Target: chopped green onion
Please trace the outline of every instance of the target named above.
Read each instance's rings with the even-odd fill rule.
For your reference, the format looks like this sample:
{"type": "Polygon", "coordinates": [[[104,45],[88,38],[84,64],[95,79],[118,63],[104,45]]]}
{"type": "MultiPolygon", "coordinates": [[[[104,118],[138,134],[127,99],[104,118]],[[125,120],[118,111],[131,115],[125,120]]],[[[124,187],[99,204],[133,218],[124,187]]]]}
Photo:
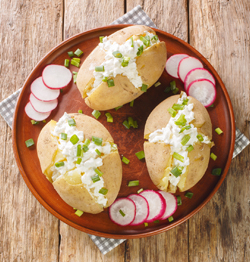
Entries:
{"type": "Polygon", "coordinates": [[[176,152],[174,152],[173,155],[174,158],[182,162],[184,162],[184,157],[176,152]]]}
{"type": "Polygon", "coordinates": [[[71,72],[75,75],[77,75],[79,73],[75,71],[71,72]]]}
{"type": "Polygon", "coordinates": [[[73,57],[74,55],[73,51],[69,51],[68,53],[69,57],[73,57]]]}
{"type": "Polygon", "coordinates": [[[85,146],[89,146],[90,142],[91,141],[87,138],[84,143],[83,145],[85,146]]]}
{"type": "Polygon", "coordinates": [[[103,189],[102,187],[99,191],[100,194],[106,195],[108,193],[108,189],[107,189],[103,187],[103,189]]]}
{"type": "Polygon", "coordinates": [[[107,118],[107,122],[113,122],[113,118],[111,114],[107,112],[106,114],[105,114],[107,118]]]}
{"type": "Polygon", "coordinates": [[[164,91],[165,93],[169,93],[171,91],[171,87],[169,86],[167,87],[166,87],[164,91]]]}
{"type": "Polygon", "coordinates": [[[76,164],[80,165],[79,164],[81,163],[82,159],[83,158],[78,158],[76,162],[76,164]]]}
{"type": "Polygon", "coordinates": [[[183,110],[184,109],[184,105],[179,104],[175,104],[171,107],[176,110],[183,110]]]}
{"type": "Polygon", "coordinates": [[[108,77],[104,77],[102,80],[103,82],[107,82],[108,81],[108,77]]]}
{"type": "Polygon", "coordinates": [[[138,190],[137,193],[139,194],[145,189],[142,188],[138,190]]]}
{"type": "Polygon", "coordinates": [[[97,168],[95,169],[94,170],[99,177],[100,177],[104,174],[97,168]]]}
{"type": "Polygon", "coordinates": [[[130,102],[130,107],[133,107],[134,105],[134,100],[130,102]]]}
{"type": "Polygon", "coordinates": [[[157,87],[161,85],[160,81],[159,83],[158,81],[157,84],[156,82],[154,86],[157,87]]]}
{"type": "Polygon", "coordinates": [[[180,176],[182,173],[183,167],[174,167],[170,172],[176,177],[180,176]]]}
{"type": "Polygon", "coordinates": [[[140,36],[140,39],[147,48],[150,44],[150,41],[145,38],[146,37],[140,36]]]}
{"type": "Polygon", "coordinates": [[[101,156],[101,152],[97,149],[94,151],[100,156],[101,156]]]}
{"type": "Polygon", "coordinates": [[[123,162],[126,164],[129,164],[130,160],[123,156],[122,161],[123,162]]]}
{"type": "Polygon", "coordinates": [[[139,47],[137,52],[137,56],[140,56],[143,52],[143,45],[139,47]]]}
{"type": "Polygon", "coordinates": [[[80,144],[78,144],[77,147],[77,155],[78,157],[82,156],[82,149],[80,144]]]}
{"type": "Polygon", "coordinates": [[[182,104],[185,105],[187,105],[189,100],[188,98],[186,99],[184,99],[182,104]]]}
{"type": "Polygon", "coordinates": [[[79,63],[76,61],[72,59],[71,62],[71,64],[79,68],[80,67],[80,63],[79,63]]]}
{"type": "Polygon", "coordinates": [[[184,126],[186,123],[185,115],[183,114],[180,115],[180,116],[175,122],[176,125],[184,126]]]}
{"type": "Polygon", "coordinates": [[[214,161],[218,158],[217,157],[214,153],[211,153],[210,156],[214,161]]]}
{"type": "Polygon", "coordinates": [[[179,91],[179,89],[177,88],[172,91],[173,94],[177,94],[179,91]]]}
{"type": "Polygon", "coordinates": [[[138,128],[138,124],[136,120],[134,120],[134,125],[133,126],[134,128],[138,128]]]}
{"type": "Polygon", "coordinates": [[[222,169],[220,168],[216,168],[212,170],[212,175],[219,176],[221,175],[222,171],[222,169]]]}
{"type": "Polygon", "coordinates": [[[214,106],[214,104],[211,104],[209,107],[213,108],[214,106]]]}
{"type": "Polygon", "coordinates": [[[55,163],[55,166],[58,168],[62,166],[64,166],[64,162],[62,161],[60,162],[55,163]]]}
{"type": "Polygon", "coordinates": [[[136,153],[135,154],[140,161],[142,159],[145,158],[145,156],[144,151],[140,151],[136,153]]]}
{"type": "Polygon", "coordinates": [[[80,58],[73,58],[73,60],[74,60],[79,63],[80,63],[80,58]]]}
{"type": "Polygon", "coordinates": [[[215,132],[219,135],[223,133],[223,132],[219,127],[215,129],[215,132]]]}
{"type": "Polygon", "coordinates": [[[103,139],[101,138],[97,138],[99,137],[92,136],[92,140],[96,145],[101,146],[102,144],[103,139]]]}
{"type": "Polygon", "coordinates": [[[73,77],[73,82],[76,83],[77,79],[77,74],[74,74],[73,77]]]}
{"type": "Polygon", "coordinates": [[[101,66],[96,66],[95,69],[96,72],[104,72],[105,70],[104,71],[104,66],[103,65],[101,66]]]}
{"type": "Polygon", "coordinates": [[[204,140],[202,135],[200,134],[198,134],[197,137],[197,139],[201,142],[204,140]]]}
{"type": "Polygon", "coordinates": [[[112,53],[114,57],[118,58],[122,58],[122,54],[118,51],[115,51],[112,53]]]}
{"type": "Polygon", "coordinates": [[[71,117],[68,121],[68,125],[71,126],[76,126],[76,123],[74,119],[72,118],[71,117]]]}
{"type": "Polygon", "coordinates": [[[156,220],[152,222],[156,223],[159,223],[161,221],[158,220],[156,220]]]}
{"type": "Polygon", "coordinates": [[[69,59],[65,59],[64,64],[64,66],[68,68],[69,66],[69,59]]]}
{"type": "Polygon", "coordinates": [[[189,198],[190,200],[193,196],[193,193],[191,192],[186,192],[185,197],[189,198]]]}
{"type": "Polygon", "coordinates": [[[170,83],[170,87],[172,91],[176,89],[177,87],[176,86],[176,82],[175,81],[171,81],[170,83]]]}
{"type": "Polygon", "coordinates": [[[173,108],[168,108],[168,111],[172,117],[175,117],[177,113],[173,108]]]}
{"type": "Polygon", "coordinates": [[[126,119],[123,123],[123,124],[128,130],[130,127],[130,126],[127,120],[126,119]]]}
{"type": "Polygon", "coordinates": [[[171,217],[168,217],[168,221],[170,222],[174,221],[174,220],[173,216],[169,216],[171,217]]]}
{"type": "Polygon", "coordinates": [[[187,126],[186,126],[182,128],[181,129],[179,133],[181,133],[185,130],[187,130],[191,129],[191,126],[189,125],[187,126]]]}
{"type": "Polygon", "coordinates": [[[182,138],[181,143],[184,147],[190,139],[190,135],[186,135],[182,138]]]}
{"type": "Polygon", "coordinates": [[[130,59],[130,57],[124,57],[122,63],[121,62],[122,67],[124,67],[128,66],[130,59]]]}
{"type": "Polygon", "coordinates": [[[101,36],[99,37],[100,43],[103,43],[103,40],[104,36],[101,36]]]}
{"type": "Polygon", "coordinates": [[[133,37],[129,38],[131,39],[131,47],[134,47],[134,42],[133,37]]]}
{"type": "Polygon", "coordinates": [[[32,125],[36,125],[39,124],[39,121],[31,120],[32,125]]]}
{"type": "Polygon", "coordinates": [[[75,133],[72,137],[71,135],[70,141],[74,146],[79,140],[79,139],[75,133]]]}
{"type": "Polygon", "coordinates": [[[100,111],[96,110],[95,109],[92,113],[92,114],[97,120],[99,118],[101,114],[100,111]]]}
{"type": "Polygon", "coordinates": [[[81,217],[84,212],[80,210],[78,210],[74,213],[79,217],[81,217]]]}
{"type": "Polygon", "coordinates": [[[139,186],[139,180],[135,180],[133,181],[129,181],[128,186],[128,187],[139,186]]]}
{"type": "Polygon", "coordinates": [[[128,117],[128,123],[130,127],[133,127],[134,123],[134,121],[132,117],[128,117]]]}
{"type": "Polygon", "coordinates": [[[144,222],[144,226],[147,227],[148,227],[148,223],[146,222],[144,222]]]}
{"type": "Polygon", "coordinates": [[[91,178],[93,182],[94,183],[100,181],[100,178],[98,174],[95,175],[91,177],[91,178]]]}
{"type": "Polygon", "coordinates": [[[60,93],[63,93],[63,89],[60,89],[60,93]]]}
{"type": "Polygon", "coordinates": [[[108,87],[112,87],[115,86],[114,81],[113,79],[108,79],[107,81],[108,87]]]}
{"type": "Polygon", "coordinates": [[[147,92],[148,85],[142,84],[141,91],[146,92],[147,92]]]}
{"type": "MultiPolygon", "coordinates": [[[[46,123],[46,120],[41,121],[44,123],[46,123]]],[[[62,90],[61,88],[60,90],[62,90]]]]}
{"type": "Polygon", "coordinates": [[[115,108],[116,111],[122,107],[124,106],[119,106],[115,108]]]}
{"type": "Polygon", "coordinates": [[[177,204],[178,206],[182,205],[182,201],[181,196],[177,196],[177,204]]]}
{"type": "Polygon", "coordinates": [[[87,152],[89,150],[88,146],[85,145],[84,144],[82,148],[84,152],[87,152]]]}
{"type": "Polygon", "coordinates": [[[34,142],[32,138],[30,139],[29,139],[25,141],[26,147],[30,147],[35,144],[34,143],[34,142]]]}
{"type": "Polygon", "coordinates": [[[190,144],[187,148],[187,151],[190,152],[195,148],[191,145],[190,144]]]}
{"type": "Polygon", "coordinates": [[[82,110],[78,110],[78,113],[82,114],[84,112],[82,110]]]}
{"type": "Polygon", "coordinates": [[[80,57],[83,53],[79,48],[73,53],[77,56],[80,57]]]}
{"type": "Polygon", "coordinates": [[[159,36],[155,35],[151,38],[151,41],[158,41],[158,37],[159,36]]]}
{"type": "Polygon", "coordinates": [[[60,136],[61,139],[63,140],[67,140],[67,134],[65,133],[61,133],[60,136]]]}
{"type": "Polygon", "coordinates": [[[120,208],[119,212],[124,218],[125,214],[120,208]]]}

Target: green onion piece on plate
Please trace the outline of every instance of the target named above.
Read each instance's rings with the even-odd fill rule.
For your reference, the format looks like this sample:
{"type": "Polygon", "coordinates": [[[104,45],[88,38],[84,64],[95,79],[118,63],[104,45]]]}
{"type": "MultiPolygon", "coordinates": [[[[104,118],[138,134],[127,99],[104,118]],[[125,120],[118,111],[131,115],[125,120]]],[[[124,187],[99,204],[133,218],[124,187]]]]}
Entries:
{"type": "Polygon", "coordinates": [[[182,162],[184,162],[184,157],[176,152],[174,152],[173,155],[174,158],[182,162]]]}
{"type": "Polygon", "coordinates": [[[134,123],[134,121],[132,117],[128,117],[128,123],[130,127],[133,127],[134,123]]]}
{"type": "Polygon", "coordinates": [[[103,40],[104,36],[100,36],[99,39],[100,43],[103,43],[103,40]]]}
{"type": "Polygon", "coordinates": [[[158,37],[159,36],[155,35],[151,38],[151,41],[158,41],[158,37]]]}
{"type": "Polygon", "coordinates": [[[36,125],[39,124],[39,121],[31,120],[32,125],[36,125]]]}
{"type": "Polygon", "coordinates": [[[137,192],[138,194],[142,192],[143,190],[143,188],[139,189],[137,192]]]}
{"type": "Polygon", "coordinates": [[[108,77],[104,77],[102,80],[103,82],[107,82],[108,81],[108,77]]]}
{"type": "Polygon", "coordinates": [[[65,133],[61,133],[60,136],[61,139],[63,140],[67,140],[67,134],[65,133]]]}
{"type": "Polygon", "coordinates": [[[104,72],[105,70],[104,71],[104,66],[96,66],[95,69],[96,72],[104,72]]]}
{"type": "Polygon", "coordinates": [[[182,201],[181,196],[177,196],[177,204],[178,206],[182,205],[182,201]]]}
{"type": "Polygon", "coordinates": [[[134,105],[134,100],[130,102],[130,107],[133,107],[134,105]]]}
{"type": "Polygon", "coordinates": [[[101,156],[101,152],[97,149],[94,151],[100,156],[101,156]]]}
{"type": "Polygon", "coordinates": [[[128,187],[139,186],[139,180],[135,180],[133,181],[129,181],[128,186],[128,187]]]}
{"type": "Polygon", "coordinates": [[[168,112],[170,113],[171,117],[175,117],[177,113],[173,108],[168,108],[168,112]]]}
{"type": "Polygon", "coordinates": [[[121,62],[122,67],[124,67],[128,66],[130,59],[130,57],[124,57],[122,63],[121,62]]]}
{"type": "MultiPolygon", "coordinates": [[[[46,123],[46,120],[41,121],[44,123],[46,123]]],[[[62,90],[61,88],[60,90],[62,90]]]]}
{"type": "Polygon", "coordinates": [[[55,166],[58,168],[64,166],[64,162],[62,161],[55,163],[55,166]]]}
{"type": "Polygon", "coordinates": [[[188,98],[186,99],[184,99],[182,105],[187,105],[189,100],[188,98]]]}
{"type": "Polygon", "coordinates": [[[69,51],[68,53],[69,57],[73,57],[74,55],[73,51],[69,51]]]}
{"type": "Polygon", "coordinates": [[[166,87],[164,91],[165,93],[169,93],[171,91],[171,87],[169,86],[167,87],[166,87]]]}
{"type": "Polygon", "coordinates": [[[179,88],[177,88],[172,91],[173,94],[177,94],[179,92],[179,88]]]}
{"type": "Polygon", "coordinates": [[[100,178],[98,174],[95,175],[91,177],[91,178],[93,182],[94,183],[100,181],[100,178]]]}
{"type": "Polygon", "coordinates": [[[185,197],[189,198],[190,200],[193,196],[193,193],[191,192],[186,192],[185,197]]]}
{"type": "Polygon", "coordinates": [[[79,217],[81,217],[84,212],[80,210],[78,210],[74,213],[79,217]]]}
{"type": "Polygon", "coordinates": [[[124,218],[125,214],[120,208],[119,212],[124,218]]]}
{"type": "Polygon", "coordinates": [[[92,113],[92,114],[97,120],[99,118],[101,114],[100,111],[96,110],[95,109],[92,113]]]}
{"type": "Polygon", "coordinates": [[[83,144],[85,146],[89,146],[90,142],[91,141],[87,138],[83,144]]]}
{"type": "Polygon", "coordinates": [[[80,165],[79,164],[81,163],[82,159],[83,158],[77,158],[76,164],[80,165]]]}
{"type": "Polygon", "coordinates": [[[137,56],[140,56],[143,52],[143,45],[139,47],[137,52],[137,56]]]}
{"type": "Polygon", "coordinates": [[[107,189],[103,187],[103,189],[102,187],[99,191],[100,194],[106,195],[108,193],[108,189],[107,189]]]}
{"type": "Polygon", "coordinates": [[[191,145],[190,144],[187,148],[187,151],[190,152],[195,148],[191,145]]]}
{"type": "Polygon", "coordinates": [[[141,91],[146,92],[147,92],[148,85],[142,84],[141,91]]]}
{"type": "Polygon", "coordinates": [[[223,132],[219,127],[215,129],[215,132],[219,135],[223,133],[223,132]]]}
{"type": "Polygon", "coordinates": [[[100,177],[104,174],[97,168],[93,170],[95,171],[95,173],[100,177]]]}
{"type": "Polygon", "coordinates": [[[138,124],[136,120],[134,120],[134,125],[133,126],[134,128],[138,128],[138,124]]]}
{"type": "Polygon", "coordinates": [[[29,139],[25,141],[26,147],[30,147],[35,144],[34,143],[34,142],[32,138],[30,139],[29,139]]]}
{"type": "Polygon", "coordinates": [[[168,221],[170,222],[174,221],[174,220],[173,216],[169,216],[171,217],[168,217],[168,221]]]}
{"type": "Polygon", "coordinates": [[[184,105],[179,104],[175,104],[171,107],[175,110],[183,110],[184,109],[184,105]]]}
{"type": "Polygon", "coordinates": [[[184,147],[190,139],[190,135],[186,135],[182,138],[181,143],[184,147]]]}
{"type": "Polygon", "coordinates": [[[80,63],[79,63],[76,61],[72,59],[71,60],[71,64],[79,68],[80,67],[80,63]]]}
{"type": "Polygon", "coordinates": [[[131,39],[131,47],[134,47],[134,42],[133,37],[129,38],[131,39]]]}
{"type": "Polygon", "coordinates": [[[160,81],[159,83],[158,81],[157,84],[156,82],[154,86],[157,87],[161,85],[160,81]]]}
{"type": "Polygon", "coordinates": [[[152,222],[156,223],[159,223],[161,221],[158,220],[156,220],[152,222]]]}
{"type": "Polygon", "coordinates": [[[183,168],[181,167],[174,167],[170,172],[176,177],[180,176],[182,173],[183,168]]]}
{"type": "Polygon", "coordinates": [[[212,108],[214,107],[214,104],[213,104],[208,107],[212,108]]]}
{"type": "Polygon", "coordinates": [[[123,123],[123,124],[128,130],[130,127],[130,126],[127,120],[126,119],[123,123]]]}
{"type": "Polygon", "coordinates": [[[80,58],[73,58],[73,60],[74,60],[79,63],[80,63],[80,58]]]}
{"type": "Polygon", "coordinates": [[[92,140],[96,145],[101,146],[102,144],[103,139],[101,138],[97,138],[99,137],[92,136],[92,140]]]}
{"type": "Polygon", "coordinates": [[[114,81],[113,79],[108,79],[107,81],[108,87],[112,87],[115,86],[114,81]]]}
{"type": "Polygon", "coordinates": [[[202,135],[200,134],[198,134],[197,137],[197,139],[201,142],[204,140],[202,135]]]}
{"type": "Polygon", "coordinates": [[[179,133],[181,133],[185,130],[187,130],[191,129],[191,126],[189,125],[187,126],[186,126],[182,128],[181,129],[179,133]]]}
{"type": "Polygon", "coordinates": [[[69,66],[69,59],[65,59],[64,64],[64,66],[68,68],[69,66]]]}
{"type": "Polygon", "coordinates": [[[176,82],[175,81],[171,81],[170,83],[170,87],[172,91],[176,89],[177,87],[176,86],[176,82]]]}
{"type": "Polygon", "coordinates": [[[107,122],[111,122],[112,123],[113,122],[113,118],[111,114],[107,112],[106,114],[105,114],[107,118],[107,122]]]}
{"type": "Polygon", "coordinates": [[[122,54],[118,51],[115,51],[111,54],[116,58],[122,58],[122,54]]]}
{"type": "Polygon", "coordinates": [[[77,155],[78,157],[82,156],[82,148],[80,144],[78,144],[77,147],[77,155]]]}
{"type": "Polygon", "coordinates": [[[145,38],[146,37],[140,36],[140,39],[147,48],[150,44],[150,41],[145,38]]]}
{"type": "Polygon", "coordinates": [[[220,168],[216,168],[212,170],[212,175],[219,176],[221,175],[222,171],[222,169],[220,168]]]}
{"type": "Polygon", "coordinates": [[[84,144],[82,148],[84,152],[87,152],[89,150],[88,146],[85,145],[84,144]]]}
{"type": "Polygon", "coordinates": [[[77,74],[74,74],[73,77],[73,82],[76,83],[77,79],[77,74]]]}
{"type": "Polygon", "coordinates": [[[144,226],[147,227],[148,227],[148,223],[146,222],[144,222],[144,226]]]}
{"type": "Polygon", "coordinates": [[[115,108],[115,112],[116,111],[118,110],[122,107],[124,106],[119,106],[115,108]]]}
{"type": "Polygon", "coordinates": [[[82,114],[84,112],[82,110],[78,110],[78,113],[82,114]]]}
{"type": "Polygon", "coordinates": [[[71,126],[76,126],[76,123],[74,119],[72,118],[71,117],[68,121],[68,125],[71,126]]]}
{"type": "Polygon", "coordinates": [[[79,57],[83,54],[83,50],[82,52],[79,48],[74,52],[74,54],[79,57]]]}
{"type": "Polygon", "coordinates": [[[129,164],[130,160],[123,156],[122,161],[123,162],[126,164],[129,164]]]}
{"type": "Polygon", "coordinates": [[[135,154],[139,160],[146,158],[145,157],[144,151],[140,151],[136,153],[135,154]]]}
{"type": "Polygon", "coordinates": [[[218,158],[217,157],[214,153],[211,153],[210,156],[214,161],[218,158]]]}
{"type": "Polygon", "coordinates": [[[184,126],[186,123],[185,115],[183,114],[181,114],[179,118],[175,121],[175,124],[179,126],[184,126]]]}
{"type": "Polygon", "coordinates": [[[72,137],[71,135],[70,141],[74,146],[79,140],[79,139],[75,133],[72,137]]]}

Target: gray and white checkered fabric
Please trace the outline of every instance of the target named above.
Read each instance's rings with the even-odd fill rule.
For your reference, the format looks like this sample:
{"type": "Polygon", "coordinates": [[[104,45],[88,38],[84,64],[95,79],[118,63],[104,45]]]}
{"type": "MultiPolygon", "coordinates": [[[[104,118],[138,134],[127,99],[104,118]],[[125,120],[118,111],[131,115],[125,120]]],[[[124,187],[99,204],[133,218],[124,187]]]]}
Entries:
{"type": "MultiPolygon", "coordinates": [[[[152,27],[157,27],[142,9],[139,5],[124,15],[113,22],[112,24],[143,24],[152,27]]],[[[14,93],[0,103],[0,113],[10,127],[12,129],[12,124],[14,111],[16,102],[19,94],[20,93],[20,89],[14,93]]],[[[107,253],[126,240],[127,239],[112,239],[95,236],[93,235],[89,235],[90,237],[102,253],[103,254],[107,253]]],[[[233,158],[237,156],[250,142],[237,128],[236,130],[236,134],[235,147],[233,155],[233,158]]]]}

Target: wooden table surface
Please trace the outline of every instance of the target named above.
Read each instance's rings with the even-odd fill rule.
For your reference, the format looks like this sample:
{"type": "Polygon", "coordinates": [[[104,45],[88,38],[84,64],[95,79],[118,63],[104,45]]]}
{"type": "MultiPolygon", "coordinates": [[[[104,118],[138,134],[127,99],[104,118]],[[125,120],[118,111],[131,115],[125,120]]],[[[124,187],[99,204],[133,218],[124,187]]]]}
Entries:
{"type": "MultiPolygon", "coordinates": [[[[14,0],[10,1],[0,0],[0,102],[22,86],[27,76],[40,59],[52,48],[68,37],[91,28],[107,25],[139,4],[159,28],[188,42],[206,57],[219,73],[229,93],[233,105],[237,127],[249,138],[250,134],[249,124],[250,120],[250,0],[244,0],[53,0],[14,0]]],[[[250,146],[233,160],[227,177],[219,190],[208,204],[197,214],[188,221],[166,233],[142,239],[128,240],[104,256],[86,234],[63,223],[49,213],[35,198],[28,189],[19,172],[13,155],[11,130],[1,117],[0,122],[0,186],[1,190],[0,197],[0,261],[8,262],[17,261],[52,261],[69,262],[88,261],[139,262],[143,261],[154,262],[172,261],[177,262],[195,261],[199,262],[234,261],[250,261],[250,167],[249,162],[250,146]]]]}

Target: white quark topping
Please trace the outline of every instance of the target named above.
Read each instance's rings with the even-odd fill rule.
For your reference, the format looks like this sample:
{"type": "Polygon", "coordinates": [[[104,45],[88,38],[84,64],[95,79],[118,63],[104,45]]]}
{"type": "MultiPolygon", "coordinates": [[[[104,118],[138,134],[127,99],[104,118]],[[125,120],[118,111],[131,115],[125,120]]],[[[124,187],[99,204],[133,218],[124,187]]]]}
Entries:
{"type": "MultiPolygon", "coordinates": [[[[194,119],[193,104],[188,102],[184,107],[183,110],[179,110],[175,117],[171,117],[166,127],[159,129],[155,131],[149,135],[149,142],[153,143],[156,142],[163,142],[171,146],[171,152],[173,155],[175,151],[184,158],[183,163],[175,158],[173,160],[172,167],[183,167],[182,174],[186,173],[186,169],[189,164],[189,160],[187,148],[191,145],[193,146],[198,141],[197,136],[198,135],[197,128],[190,122],[194,119]],[[175,121],[182,115],[184,115],[186,120],[186,126],[191,126],[191,128],[180,133],[182,126],[175,125],[175,121]],[[189,141],[183,146],[181,143],[182,140],[185,135],[189,135],[190,137],[189,141]]],[[[176,177],[170,173],[169,180],[172,185],[177,186],[180,180],[181,176],[176,177]]],[[[181,97],[178,100],[177,104],[183,105],[184,100],[188,99],[186,93],[182,93],[181,97]]],[[[210,144],[211,142],[207,136],[202,135],[203,139],[202,143],[210,144]]]]}
{"type": "MultiPolygon", "coordinates": [[[[133,40],[134,47],[131,47],[131,39],[128,39],[124,44],[120,45],[115,42],[111,42],[108,37],[104,37],[102,43],[99,43],[99,47],[106,52],[105,61],[100,65],[91,65],[90,70],[93,70],[97,66],[104,66],[104,72],[97,72],[94,70],[94,74],[95,80],[93,85],[93,89],[92,89],[86,94],[89,95],[102,83],[102,81],[105,77],[109,78],[110,77],[116,77],[116,75],[120,74],[128,77],[132,84],[137,88],[141,87],[143,83],[141,78],[138,74],[136,60],[138,50],[139,46],[140,48],[143,44],[143,48],[146,49],[146,47],[141,40],[133,40]],[[115,52],[117,51],[123,55],[123,57],[127,57],[130,58],[127,66],[123,67],[122,64],[123,58],[118,58],[114,57],[113,52],[115,52]]],[[[149,46],[150,46],[160,41],[155,39],[152,43],[151,38],[155,35],[150,33],[145,32],[145,36],[148,36],[150,38],[150,42],[149,46]]]]}
{"type": "Polygon", "coordinates": [[[65,112],[64,114],[57,123],[55,128],[52,134],[58,138],[58,147],[61,152],[65,157],[64,166],[58,167],[53,167],[54,171],[52,179],[54,181],[60,176],[66,174],[68,171],[69,176],[76,172],[81,174],[81,179],[86,188],[89,192],[96,200],[100,204],[104,206],[107,204],[107,200],[105,196],[99,193],[99,190],[104,187],[104,181],[102,177],[98,177],[101,179],[94,183],[91,178],[96,175],[95,169],[103,165],[102,159],[95,150],[98,149],[102,153],[106,155],[111,153],[111,144],[107,142],[103,143],[102,142],[102,146],[97,146],[92,140],[88,146],[88,151],[83,153],[82,160],[80,164],[75,163],[79,157],[77,154],[77,146],[79,145],[83,146],[84,142],[84,135],[82,131],[77,130],[76,126],[71,126],[68,124],[68,120],[73,119],[65,112]],[[80,139],[76,144],[72,144],[70,138],[75,135],[80,139]],[[67,140],[61,139],[61,133],[67,134],[67,140]]]}

